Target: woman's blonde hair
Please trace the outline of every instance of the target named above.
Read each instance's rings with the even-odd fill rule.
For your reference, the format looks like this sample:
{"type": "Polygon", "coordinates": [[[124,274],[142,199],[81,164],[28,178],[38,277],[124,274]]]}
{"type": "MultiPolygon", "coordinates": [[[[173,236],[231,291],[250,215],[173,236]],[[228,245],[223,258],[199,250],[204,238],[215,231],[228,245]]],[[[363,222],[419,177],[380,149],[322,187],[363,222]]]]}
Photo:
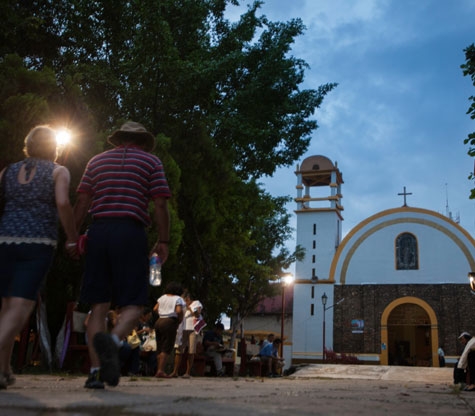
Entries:
{"type": "Polygon", "coordinates": [[[50,160],[55,161],[57,157],[57,152],[56,131],[47,125],[40,125],[31,129],[25,138],[23,152],[28,157],[50,160]]]}

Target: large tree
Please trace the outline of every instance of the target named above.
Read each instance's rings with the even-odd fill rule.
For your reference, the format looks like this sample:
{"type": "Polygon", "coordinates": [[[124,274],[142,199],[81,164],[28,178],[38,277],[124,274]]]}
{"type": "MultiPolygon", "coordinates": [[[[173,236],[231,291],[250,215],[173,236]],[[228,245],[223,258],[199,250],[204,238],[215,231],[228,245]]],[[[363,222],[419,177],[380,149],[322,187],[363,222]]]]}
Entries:
{"type": "MultiPolygon", "coordinates": [[[[465,54],[466,62],[460,66],[463,70],[463,76],[470,76],[474,87],[475,87],[475,43],[464,49],[465,54]]],[[[470,156],[475,157],[475,132],[473,132],[468,134],[468,137],[464,141],[465,144],[469,144],[470,146],[468,153],[470,156]]],[[[471,104],[466,113],[469,114],[472,120],[475,120],[475,94],[469,97],[471,104]]],[[[470,199],[475,199],[475,187],[471,191],[470,199]]],[[[474,171],[469,177],[470,181],[471,180],[475,179],[475,168],[474,171]]]]}
{"type": "MultiPolygon", "coordinates": [[[[175,279],[183,282],[205,305],[209,320],[215,320],[224,312],[245,317],[262,297],[271,292],[269,282],[278,279],[282,271],[303,252],[288,253],[284,243],[290,235],[289,217],[284,208],[285,199],[272,197],[257,184],[260,177],[273,174],[277,168],[291,165],[307,150],[311,136],[318,125],[312,115],[336,84],[325,84],[315,89],[301,89],[307,64],[291,54],[292,42],[306,30],[300,18],[285,22],[273,22],[258,13],[262,2],[256,1],[234,22],[228,21],[226,10],[239,3],[234,0],[73,0],[68,2],[17,1],[5,9],[6,29],[0,28],[0,36],[7,41],[3,53],[18,53],[26,66],[39,72],[52,67],[62,92],[77,91],[90,116],[88,123],[96,132],[93,147],[89,141],[84,151],[103,149],[105,137],[124,120],[133,119],[143,123],[162,139],[156,153],[163,159],[167,173],[172,172],[173,243],[171,255],[163,270],[165,281],[175,279]],[[12,31],[25,15],[33,22],[36,43],[21,43],[12,31]]],[[[75,123],[81,130],[83,118],[75,123]]]]}

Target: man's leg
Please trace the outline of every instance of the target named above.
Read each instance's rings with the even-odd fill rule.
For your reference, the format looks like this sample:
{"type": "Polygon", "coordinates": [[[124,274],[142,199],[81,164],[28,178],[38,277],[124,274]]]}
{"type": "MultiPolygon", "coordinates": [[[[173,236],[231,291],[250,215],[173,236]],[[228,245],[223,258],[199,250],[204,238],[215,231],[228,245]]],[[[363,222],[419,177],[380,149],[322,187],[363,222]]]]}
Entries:
{"type": "Polygon", "coordinates": [[[172,373],[169,374],[171,378],[172,377],[178,377],[182,359],[182,351],[180,351],[180,348],[175,348],[174,355],[174,367],[172,373]]]}
{"type": "Polygon", "coordinates": [[[267,356],[261,356],[260,358],[261,362],[263,365],[263,367],[267,369],[267,375],[270,376],[272,375],[272,362],[271,357],[267,356]]]}
{"type": "Polygon", "coordinates": [[[136,347],[138,348],[132,349],[130,357],[129,362],[128,374],[135,375],[139,375],[140,371],[140,347],[136,347]]]}
{"type": "Polygon", "coordinates": [[[119,341],[131,333],[133,329],[137,326],[143,307],[134,305],[130,305],[120,308],[119,315],[117,325],[113,328],[111,332],[119,341]]]}
{"type": "Polygon", "coordinates": [[[188,353],[186,371],[184,375],[185,377],[189,377],[191,375],[191,371],[193,367],[194,359],[196,352],[198,339],[198,335],[194,332],[196,331],[191,331],[188,336],[189,345],[188,346],[188,353]]]}
{"type": "Polygon", "coordinates": [[[87,328],[88,341],[88,346],[91,363],[91,370],[90,375],[85,385],[86,388],[97,389],[105,388],[103,382],[115,387],[119,382],[120,376],[119,340],[111,334],[105,332],[107,312],[111,306],[109,302],[104,303],[94,304],[91,309],[91,312],[87,328]]]}
{"type": "Polygon", "coordinates": [[[475,389],[475,351],[473,351],[468,354],[467,362],[468,360],[468,366],[467,371],[468,369],[469,386],[468,386],[470,391],[474,391],[475,389]]]}
{"type": "MultiPolygon", "coordinates": [[[[109,334],[101,332],[97,332],[93,340],[93,345],[99,359],[101,369],[100,372],[100,378],[111,386],[115,386],[119,383],[120,373],[119,349],[123,338],[129,334],[133,330],[137,324],[142,310],[141,306],[132,305],[121,308],[117,323],[109,334]]],[[[102,307],[109,304],[101,304],[101,312],[105,312],[102,307]]]]}
{"type": "Polygon", "coordinates": [[[222,358],[221,354],[215,351],[208,351],[206,354],[213,359],[213,360],[216,370],[218,376],[222,376],[224,373],[222,363],[222,358]]]}
{"type": "Polygon", "coordinates": [[[91,368],[100,368],[100,363],[99,358],[93,345],[93,341],[96,334],[102,332],[106,331],[106,319],[107,313],[110,308],[110,303],[102,303],[98,304],[94,304],[92,307],[87,327],[88,347],[91,364],[91,368]]]}
{"type": "Polygon", "coordinates": [[[188,352],[187,363],[186,371],[185,373],[185,377],[187,377],[191,375],[191,371],[193,367],[194,359],[195,354],[189,353],[188,352]]]}

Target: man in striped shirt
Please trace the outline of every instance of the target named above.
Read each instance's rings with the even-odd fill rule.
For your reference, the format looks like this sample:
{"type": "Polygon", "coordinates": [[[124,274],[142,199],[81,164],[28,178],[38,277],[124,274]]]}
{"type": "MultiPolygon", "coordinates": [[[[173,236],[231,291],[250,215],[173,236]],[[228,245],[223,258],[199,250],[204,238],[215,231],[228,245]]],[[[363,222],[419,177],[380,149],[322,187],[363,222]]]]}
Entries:
{"type": "Polygon", "coordinates": [[[91,372],[84,387],[96,389],[104,388],[104,382],[113,387],[119,383],[120,371],[118,351],[122,339],[130,333],[138,322],[143,305],[147,304],[149,257],[155,251],[164,263],[168,256],[169,228],[168,200],[171,195],[160,158],[150,153],[155,145],[155,137],[139,123],[129,121],[107,139],[116,147],[95,156],[89,161],[77,190],[78,196],[74,210],[77,228],[80,228],[88,212],[94,218],[87,235],[84,278],[81,290],[81,301],[92,305],[90,318],[87,330],[91,363],[91,372]],[[159,239],[148,253],[146,228],[152,223],[147,209],[151,200],[154,204],[154,217],[158,230],[159,239]],[[111,305],[119,308],[120,319],[110,334],[104,333],[104,322],[111,305]]]}

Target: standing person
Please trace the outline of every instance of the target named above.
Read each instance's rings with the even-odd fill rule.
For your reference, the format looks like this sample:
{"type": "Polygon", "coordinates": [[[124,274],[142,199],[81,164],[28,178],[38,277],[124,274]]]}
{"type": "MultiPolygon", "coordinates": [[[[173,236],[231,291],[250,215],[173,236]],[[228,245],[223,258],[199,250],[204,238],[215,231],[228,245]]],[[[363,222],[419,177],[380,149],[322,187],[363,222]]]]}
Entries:
{"type": "Polygon", "coordinates": [[[158,367],[155,377],[162,378],[170,378],[172,376],[165,373],[165,364],[174,347],[178,328],[183,319],[185,309],[186,305],[184,301],[181,297],[183,290],[181,285],[175,282],[170,282],[165,289],[165,293],[157,301],[154,310],[159,316],[156,322],[155,327],[157,343],[158,367]]]}
{"type": "MultiPolygon", "coordinates": [[[[176,331],[175,341],[174,348],[174,365],[172,373],[169,374],[169,378],[178,377],[183,354],[185,349],[184,342],[184,331],[186,311],[187,307],[183,307],[184,312],[182,321],[180,322],[176,331]]],[[[188,290],[185,289],[181,296],[186,306],[188,305],[187,300],[186,300],[189,296],[188,290]]]]}
{"type": "Polygon", "coordinates": [[[11,165],[0,173],[0,177],[4,179],[5,207],[0,223],[0,294],[1,298],[0,321],[0,390],[16,382],[10,365],[15,337],[25,325],[34,307],[40,288],[51,265],[58,237],[58,216],[66,234],[66,249],[70,255],[76,256],[76,243],[78,236],[74,221],[73,212],[69,199],[70,174],[67,168],[56,163],[57,154],[56,131],[44,124],[32,129],[27,135],[24,142],[25,160],[11,165]]]}
{"type": "Polygon", "coordinates": [[[203,319],[202,312],[203,306],[199,300],[192,300],[190,296],[190,302],[187,309],[187,313],[184,332],[185,344],[188,349],[188,354],[186,371],[183,375],[183,378],[187,378],[191,377],[191,371],[193,367],[195,355],[196,355],[198,343],[202,342],[202,331],[206,324],[203,319]]]}
{"type": "Polygon", "coordinates": [[[438,349],[438,353],[439,367],[445,367],[445,357],[444,348],[441,344],[438,349]]]}
{"type": "Polygon", "coordinates": [[[120,374],[118,347],[121,339],[127,336],[137,324],[143,307],[147,301],[148,286],[149,256],[155,251],[164,263],[168,258],[169,224],[168,202],[170,191],[160,159],[149,152],[153,150],[155,141],[154,136],[138,123],[129,120],[111,135],[108,140],[115,148],[95,156],[89,161],[77,190],[78,197],[74,210],[78,230],[89,211],[94,222],[89,226],[85,260],[85,270],[80,301],[92,304],[90,321],[87,330],[91,363],[90,375],[85,384],[86,388],[99,389],[104,388],[104,382],[112,386],[118,385],[120,374]],[[149,200],[154,202],[154,215],[160,238],[148,253],[146,228],[152,223],[148,213],[149,200]],[[104,327],[105,317],[112,303],[119,308],[119,319],[111,334],[107,334],[104,327]]]}
{"type": "Polygon", "coordinates": [[[181,343],[176,350],[174,370],[170,375],[174,377],[178,376],[182,358],[185,352],[188,351],[186,370],[182,377],[185,378],[190,378],[198,343],[202,340],[201,331],[204,321],[200,326],[195,325],[197,321],[201,321],[203,318],[201,314],[203,306],[198,300],[193,300],[188,291],[185,291],[182,296],[186,304],[186,309],[182,323],[183,327],[183,331],[181,337],[181,343]]]}
{"type": "Polygon", "coordinates": [[[475,391],[475,338],[468,333],[464,331],[459,337],[459,341],[464,345],[464,349],[458,361],[457,365],[457,369],[462,369],[466,372],[468,369],[469,377],[469,384],[463,389],[466,391],[475,391]]]}

